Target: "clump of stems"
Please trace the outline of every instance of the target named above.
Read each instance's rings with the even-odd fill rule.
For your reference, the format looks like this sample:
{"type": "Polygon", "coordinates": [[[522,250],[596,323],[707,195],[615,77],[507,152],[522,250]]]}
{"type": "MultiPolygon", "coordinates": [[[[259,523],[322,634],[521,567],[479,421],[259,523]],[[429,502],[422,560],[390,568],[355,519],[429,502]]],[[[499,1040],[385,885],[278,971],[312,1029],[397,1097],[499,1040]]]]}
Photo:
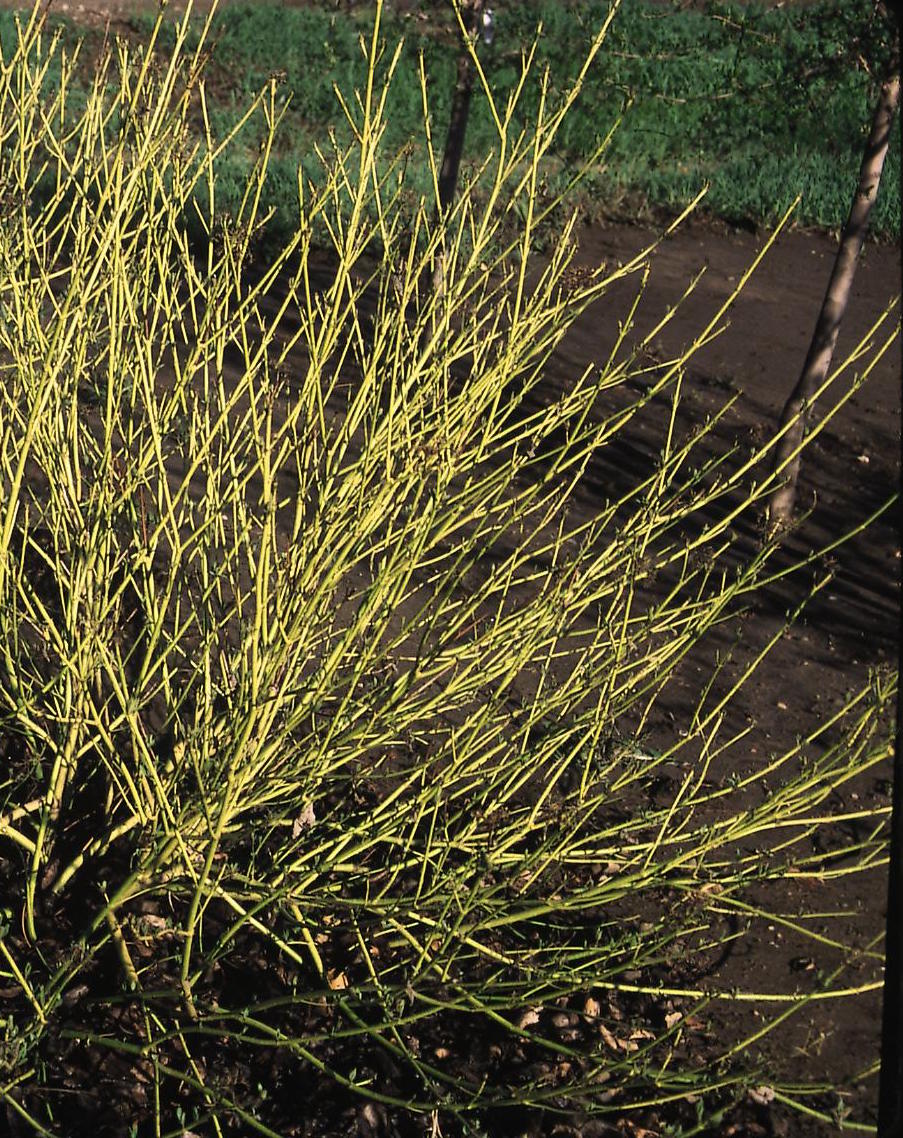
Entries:
{"type": "MultiPolygon", "coordinates": [[[[140,51],[118,43],[86,89],[35,13],[5,51],[0,90],[0,322],[0,738],[6,754],[0,832],[16,911],[0,943],[3,981],[21,993],[7,1022],[0,1098],[38,1133],[61,1133],[45,1056],[55,1036],[128,1059],[141,1076],[142,1110],[161,1134],[191,1104],[194,1128],[270,1133],[262,1089],[243,1095],[213,1074],[217,1055],[270,1056],[359,1098],[463,1127],[506,1104],[596,1114],[697,1096],[707,1104],[744,1093],[746,1039],[725,1040],[697,1063],[683,1026],[724,1000],[755,1000],[780,1019],[805,1005],[870,988],[840,968],[805,994],[721,991],[716,981],[675,981],[670,967],[681,952],[710,953],[727,918],[738,936],[765,911],[747,889],[790,874],[807,881],[868,869],[883,857],[884,815],[855,811],[866,837],[845,843],[828,804],[830,793],[886,756],[891,678],[879,675],[828,723],[801,724],[798,744],[755,771],[720,728],[729,702],[767,656],[767,644],[731,685],[715,669],[675,744],[660,754],[643,743],[646,725],[678,664],[773,576],[768,545],[739,556],[732,527],[768,495],[767,447],[742,461],[706,450],[713,422],[686,436],[677,426],[682,378],[692,354],[718,329],[722,309],[678,357],[648,376],[625,331],[612,352],[548,399],[543,369],[577,317],[625,275],[643,276],[652,248],[624,267],[575,271],[575,222],[560,199],[539,205],[543,160],[579,89],[554,102],[525,55],[523,84],[506,105],[496,105],[475,56],[474,69],[497,124],[498,143],[439,221],[435,200],[409,201],[403,161],[380,148],[385,97],[397,58],[381,44],[378,7],[366,89],[340,100],[356,138],[347,150],[324,148],[316,187],[298,177],[298,228],[261,262],[266,175],[281,120],[274,78],[246,112],[264,139],[236,215],[217,210],[217,165],[237,136],[214,137],[203,82],[210,20],[189,50],[187,16],[166,56],[156,50],[161,21],[140,51]],[[656,465],[628,491],[576,510],[588,466],[603,462],[641,414],[668,406],[656,465]],[[515,130],[519,90],[538,81],[544,94],[530,131],[515,130]],[[536,233],[555,214],[562,234],[550,256],[534,256],[536,233]],[[668,800],[649,801],[648,786],[664,770],[680,772],[668,800]],[[393,1074],[378,1084],[355,1057],[376,1053],[393,1074]],[[625,404],[605,400],[642,374],[646,390],[625,404]],[[766,777],[772,791],[753,806],[750,788],[766,777]],[[441,256],[444,288],[431,286],[441,256]]],[[[878,319],[865,374],[893,338],[878,319]]],[[[424,75],[425,146],[438,187],[424,75]]],[[[846,962],[876,955],[850,945],[846,962]]]]}

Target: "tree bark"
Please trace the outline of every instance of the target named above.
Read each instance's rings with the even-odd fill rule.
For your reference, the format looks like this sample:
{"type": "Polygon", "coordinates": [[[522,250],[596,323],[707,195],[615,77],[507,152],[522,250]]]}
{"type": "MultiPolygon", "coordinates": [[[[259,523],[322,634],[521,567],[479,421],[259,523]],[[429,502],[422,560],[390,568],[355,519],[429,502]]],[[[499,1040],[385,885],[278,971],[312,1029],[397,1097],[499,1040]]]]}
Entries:
{"type": "Polygon", "coordinates": [[[769,528],[773,533],[789,527],[795,505],[801,456],[800,451],[811,413],[814,396],[827,377],[833,356],[841,323],[847,306],[870,215],[877,193],[900,95],[899,39],[897,38],[887,75],[882,83],[862,161],[857,191],[842,234],[832,273],[802,372],[782,412],[779,428],[785,431],[775,449],[773,472],[784,479],[771,496],[768,509],[769,528]]]}
{"type": "MultiPolygon", "coordinates": [[[[438,180],[439,208],[440,215],[444,216],[453,201],[456,190],[474,84],[473,63],[467,44],[463,43],[460,48],[457,60],[457,74],[446,141],[438,180]]],[[[462,5],[462,15],[466,33],[469,38],[474,37],[484,0],[466,0],[462,5]]]]}
{"type": "MultiPolygon", "coordinates": [[[[474,69],[468,43],[464,42],[460,47],[457,59],[457,72],[448,128],[438,180],[437,218],[442,224],[454,200],[459,175],[474,84],[474,69]]],[[[462,18],[467,39],[473,40],[478,28],[484,0],[461,0],[462,18]]],[[[436,256],[432,271],[432,284],[434,297],[442,297],[445,292],[446,258],[444,244],[436,256]]]]}

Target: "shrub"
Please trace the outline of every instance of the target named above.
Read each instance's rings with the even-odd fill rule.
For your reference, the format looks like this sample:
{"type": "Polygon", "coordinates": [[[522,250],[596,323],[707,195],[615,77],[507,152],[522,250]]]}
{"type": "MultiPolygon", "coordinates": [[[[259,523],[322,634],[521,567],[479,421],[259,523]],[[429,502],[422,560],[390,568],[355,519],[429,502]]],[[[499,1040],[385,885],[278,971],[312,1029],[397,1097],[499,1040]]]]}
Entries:
{"type": "Polygon", "coordinates": [[[617,270],[576,271],[573,217],[548,259],[531,255],[536,232],[563,203],[537,204],[543,157],[574,96],[544,100],[529,134],[508,130],[517,105],[494,106],[499,142],[480,175],[489,193],[477,210],[468,184],[441,225],[431,201],[409,199],[402,163],[381,152],[384,98],[393,68],[374,29],[350,147],[323,153],[316,187],[299,174],[297,220],[290,241],[255,261],[267,224],[259,199],[280,120],[274,79],[250,106],[266,136],[234,217],[217,212],[217,178],[233,140],[211,134],[203,78],[204,28],[189,49],[183,24],[169,53],[158,53],[159,22],[143,51],[117,45],[84,98],[70,106],[72,66],[33,15],[8,54],[0,89],[0,167],[6,202],[0,241],[0,731],[6,758],[2,817],[8,925],[0,942],[8,1001],[0,1092],[11,1113],[44,1135],[146,1123],[160,1132],[284,1132],[297,1124],[299,1078],[309,1090],[307,1119],[341,1121],[348,1106],[470,1134],[514,1107],[591,1115],[690,1099],[703,1115],[744,1092],[743,1040],[722,1040],[698,1060],[685,1035],[714,1002],[748,998],[786,1010],[845,990],[833,975],[806,997],[731,992],[674,976],[676,957],[717,948],[725,916],[748,917],[748,887],[792,872],[804,880],[868,865],[882,848],[881,820],[859,846],[843,845],[823,804],[832,790],[886,755],[890,678],[877,676],[831,723],[803,728],[799,745],[752,772],[719,729],[725,705],[762,657],[721,697],[707,684],[679,742],[662,755],[643,744],[643,727],[675,667],[714,625],[733,617],[770,573],[770,546],[740,557],[731,526],[768,493],[758,465],[705,456],[710,423],[683,439],[674,427],[684,367],[724,314],[651,378],[623,345],[549,401],[543,367],[578,315],[648,256],[617,270]],[[669,408],[656,467],[584,521],[571,511],[588,466],[608,454],[652,404],[669,408]],[[646,392],[611,412],[602,397],[644,373],[646,392]],[[646,788],[664,770],[681,772],[672,794],[651,803],[646,788]],[[100,1063],[109,1081],[96,1091],[71,1074],[100,1063]],[[751,806],[748,787],[767,775],[773,792],[751,806]],[[50,177],[55,191],[47,203],[32,191],[50,177]]]}

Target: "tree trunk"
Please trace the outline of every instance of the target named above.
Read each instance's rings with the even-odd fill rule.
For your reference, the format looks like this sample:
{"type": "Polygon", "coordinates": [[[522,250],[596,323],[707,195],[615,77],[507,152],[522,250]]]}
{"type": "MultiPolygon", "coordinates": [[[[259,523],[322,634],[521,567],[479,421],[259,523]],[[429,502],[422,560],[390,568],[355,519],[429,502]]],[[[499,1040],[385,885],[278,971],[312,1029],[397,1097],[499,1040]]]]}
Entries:
{"type": "Polygon", "coordinates": [[[877,193],[900,95],[899,39],[897,40],[887,75],[882,84],[862,162],[857,191],[844,229],[821,311],[801,375],[782,412],[779,428],[786,430],[776,448],[773,471],[784,480],[772,494],[769,503],[769,528],[772,532],[786,529],[791,521],[796,498],[802,444],[811,412],[813,397],[827,377],[837,340],[840,325],[846,309],[870,215],[877,193]]]}
{"type": "MultiPolygon", "coordinates": [[[[473,64],[467,43],[461,45],[457,60],[457,74],[446,141],[438,180],[439,208],[440,215],[444,216],[453,201],[456,189],[470,108],[474,81],[473,64]]],[[[472,38],[478,26],[478,20],[484,0],[466,0],[462,5],[462,16],[467,37],[472,38]]]]}
{"type": "MultiPolygon", "coordinates": [[[[464,145],[474,83],[474,70],[471,55],[466,42],[461,44],[457,59],[457,74],[441,167],[439,172],[437,213],[440,223],[444,220],[454,200],[464,145]]],[[[484,0],[462,0],[462,16],[466,36],[472,40],[478,28],[484,0]]],[[[437,254],[432,271],[432,283],[434,295],[439,298],[445,294],[445,252],[444,244],[437,254]]]]}

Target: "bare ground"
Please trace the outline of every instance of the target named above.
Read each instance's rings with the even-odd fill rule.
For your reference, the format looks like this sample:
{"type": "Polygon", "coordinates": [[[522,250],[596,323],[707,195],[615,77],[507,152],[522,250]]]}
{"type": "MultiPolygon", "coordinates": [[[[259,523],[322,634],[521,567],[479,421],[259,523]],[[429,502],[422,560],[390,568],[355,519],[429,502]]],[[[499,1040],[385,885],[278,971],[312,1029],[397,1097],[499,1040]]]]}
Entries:
{"type": "MultiPolygon", "coordinates": [[[[803,601],[815,574],[831,570],[832,577],[729,707],[725,732],[751,727],[747,750],[750,763],[777,753],[836,709],[872,668],[895,661],[900,625],[900,515],[896,506],[824,562],[762,593],[744,631],[745,643],[726,679],[783,624],[786,614],[803,601]]],[[[685,406],[701,419],[736,398],[718,432],[721,442],[750,447],[772,428],[801,367],[831,268],[837,242],[824,235],[792,231],[781,236],[737,301],[724,334],[697,354],[685,387],[685,406]]],[[[900,340],[814,443],[804,463],[799,508],[808,515],[789,543],[788,556],[823,547],[861,523],[896,493],[900,476],[900,340]]],[[[694,221],[666,241],[654,256],[652,273],[637,315],[635,336],[651,330],[698,270],[707,269],[700,284],[652,350],[663,361],[704,327],[729,295],[763,243],[763,236],[694,221]]],[[[763,1058],[790,1079],[847,1085],[878,1056],[881,1003],[879,991],[852,1000],[821,1003],[762,1042],[763,1058]]],[[[806,975],[837,963],[828,949],[817,960],[787,928],[763,923],[739,953],[727,952],[717,967],[721,982],[771,992],[805,990],[806,975]]],[[[813,889],[787,883],[783,899],[769,886],[768,904],[784,911],[845,911],[843,935],[863,947],[881,933],[885,919],[885,876],[877,870],[868,880],[841,878],[813,889]]],[[[863,256],[835,360],[852,350],[900,288],[899,250],[871,244],[863,256]]],[[[628,301],[625,287],[621,305],[609,295],[580,324],[554,366],[557,377],[606,350],[628,301]]],[[[684,666],[671,690],[671,703],[653,730],[665,744],[692,708],[717,652],[729,651],[733,633],[727,630],[684,666]]],[[[619,224],[587,231],[582,238],[582,257],[624,261],[655,238],[653,229],[619,224]]],[[[748,1133],[834,1133],[836,1127],[783,1116],[773,1108],[745,1121],[748,1133]]],[[[889,766],[849,792],[849,805],[889,803],[889,766]]],[[[858,1121],[874,1118],[875,1079],[858,1083],[858,1102],[848,1103],[858,1121]]],[[[653,456],[659,441],[639,424],[631,460],[636,471],[653,456]]],[[[752,1035],[765,1007],[730,1011],[732,1031],[744,1015],[752,1035]]],[[[860,977],[879,976],[881,971],[862,962],[860,977]]]]}

